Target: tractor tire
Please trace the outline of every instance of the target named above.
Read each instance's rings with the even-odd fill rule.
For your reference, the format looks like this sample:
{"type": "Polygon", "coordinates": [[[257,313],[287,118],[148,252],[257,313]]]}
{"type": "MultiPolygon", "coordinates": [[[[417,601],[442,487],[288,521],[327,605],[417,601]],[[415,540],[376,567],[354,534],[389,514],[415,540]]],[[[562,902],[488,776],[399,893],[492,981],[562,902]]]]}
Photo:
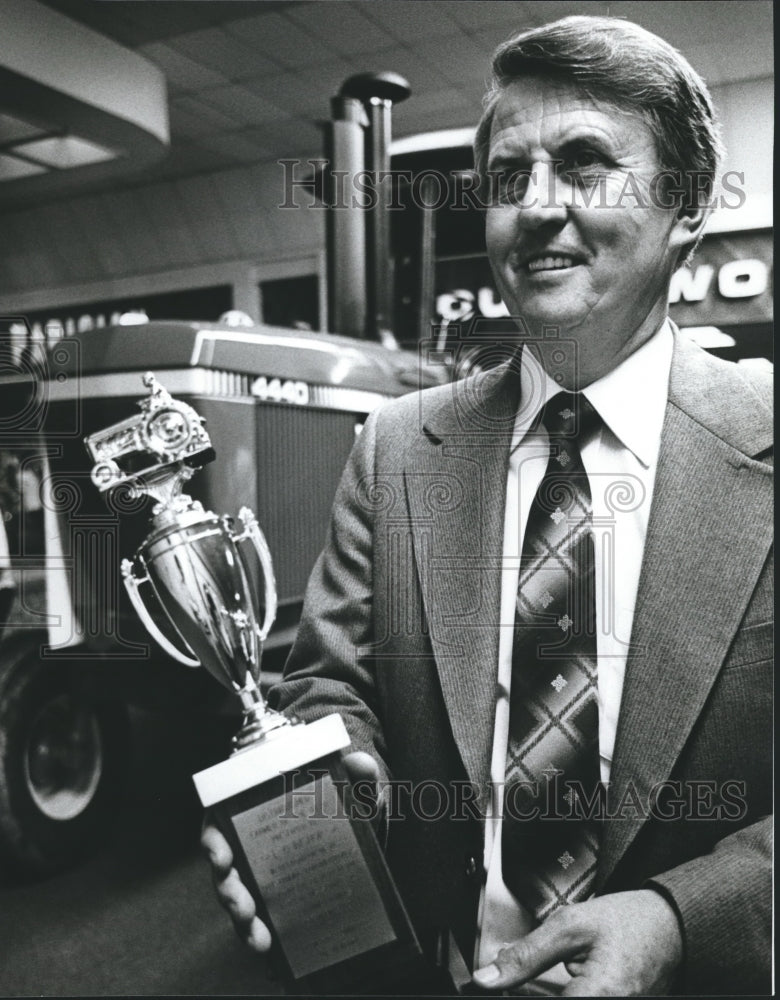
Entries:
{"type": "Polygon", "coordinates": [[[46,875],[71,867],[94,852],[110,835],[124,788],[129,755],[130,729],[126,707],[121,702],[97,700],[82,683],[77,659],[44,662],[39,654],[45,635],[10,636],[0,644],[0,859],[11,871],[34,876],[46,875]]]}

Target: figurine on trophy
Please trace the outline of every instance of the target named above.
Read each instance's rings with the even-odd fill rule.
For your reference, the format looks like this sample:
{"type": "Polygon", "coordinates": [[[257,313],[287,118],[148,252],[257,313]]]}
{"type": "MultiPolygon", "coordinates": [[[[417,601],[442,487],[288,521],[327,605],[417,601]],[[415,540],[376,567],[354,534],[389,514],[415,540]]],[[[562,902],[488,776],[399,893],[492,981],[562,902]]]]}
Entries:
{"type": "Polygon", "coordinates": [[[253,891],[259,911],[275,932],[277,958],[291,992],[336,992],[357,987],[385,965],[389,972],[419,959],[419,946],[367,817],[356,806],[341,757],[351,742],[341,717],[335,713],[306,725],[268,708],[260,689],[261,649],[275,619],[277,599],[271,553],[253,512],[244,506],[238,513],[243,529],[236,533],[231,517],[215,514],[181,491],[186,481],[216,456],[202,419],[190,405],[171,397],[151,372],[142,377],[150,394],[139,403],[141,412],[84,439],[93,461],[92,480],[101,492],[123,487],[153,499],[151,530],[132,558],[122,561],[122,574],[130,600],[150,635],[169,656],[190,667],[201,666],[241,699],[244,717],[230,757],[192,776],[202,805],[211,810],[232,848],[242,879],[253,891]],[[241,545],[250,541],[256,555],[263,596],[263,621],[259,624],[250,573],[241,545]],[[183,650],[167,637],[149,607],[178,634],[183,650]]]}

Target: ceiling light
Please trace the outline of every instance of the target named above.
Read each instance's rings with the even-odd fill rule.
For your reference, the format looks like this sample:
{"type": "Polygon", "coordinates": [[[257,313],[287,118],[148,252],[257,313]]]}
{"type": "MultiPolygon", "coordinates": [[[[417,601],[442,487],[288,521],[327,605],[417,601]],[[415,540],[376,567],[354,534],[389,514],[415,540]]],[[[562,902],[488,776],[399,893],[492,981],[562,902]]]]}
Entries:
{"type": "Polygon", "coordinates": [[[25,157],[55,168],[64,169],[80,167],[113,159],[116,153],[96,143],[73,136],[53,137],[30,141],[16,146],[16,151],[25,157]]]}
{"type": "Polygon", "coordinates": [[[11,156],[0,154],[0,182],[15,180],[19,178],[30,176],[47,172],[46,168],[38,164],[28,162],[11,156]]]}

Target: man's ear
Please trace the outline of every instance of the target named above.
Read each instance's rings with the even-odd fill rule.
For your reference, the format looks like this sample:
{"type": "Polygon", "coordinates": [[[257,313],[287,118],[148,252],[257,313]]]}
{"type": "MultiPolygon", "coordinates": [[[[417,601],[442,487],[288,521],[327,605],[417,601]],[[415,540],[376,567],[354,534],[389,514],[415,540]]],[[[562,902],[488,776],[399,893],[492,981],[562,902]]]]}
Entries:
{"type": "Polygon", "coordinates": [[[671,230],[669,239],[670,247],[678,249],[678,259],[682,261],[697,244],[714,207],[712,198],[710,202],[702,206],[680,206],[677,210],[675,220],[671,230]]]}

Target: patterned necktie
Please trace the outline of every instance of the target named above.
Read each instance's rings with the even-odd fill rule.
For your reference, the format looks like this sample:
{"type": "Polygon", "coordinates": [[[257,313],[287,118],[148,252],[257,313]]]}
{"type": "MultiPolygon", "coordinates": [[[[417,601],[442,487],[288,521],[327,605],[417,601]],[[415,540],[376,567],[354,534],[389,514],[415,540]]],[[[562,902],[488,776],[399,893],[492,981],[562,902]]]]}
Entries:
{"type": "Polygon", "coordinates": [[[592,431],[598,418],[585,397],[561,391],[546,404],[543,421],[551,442],[547,469],[530,509],[523,545],[515,619],[502,843],[503,880],[515,897],[541,921],[559,907],[590,895],[596,871],[597,835],[581,799],[583,794],[592,802],[599,783],[595,579],[590,488],[577,441],[592,431]]]}

